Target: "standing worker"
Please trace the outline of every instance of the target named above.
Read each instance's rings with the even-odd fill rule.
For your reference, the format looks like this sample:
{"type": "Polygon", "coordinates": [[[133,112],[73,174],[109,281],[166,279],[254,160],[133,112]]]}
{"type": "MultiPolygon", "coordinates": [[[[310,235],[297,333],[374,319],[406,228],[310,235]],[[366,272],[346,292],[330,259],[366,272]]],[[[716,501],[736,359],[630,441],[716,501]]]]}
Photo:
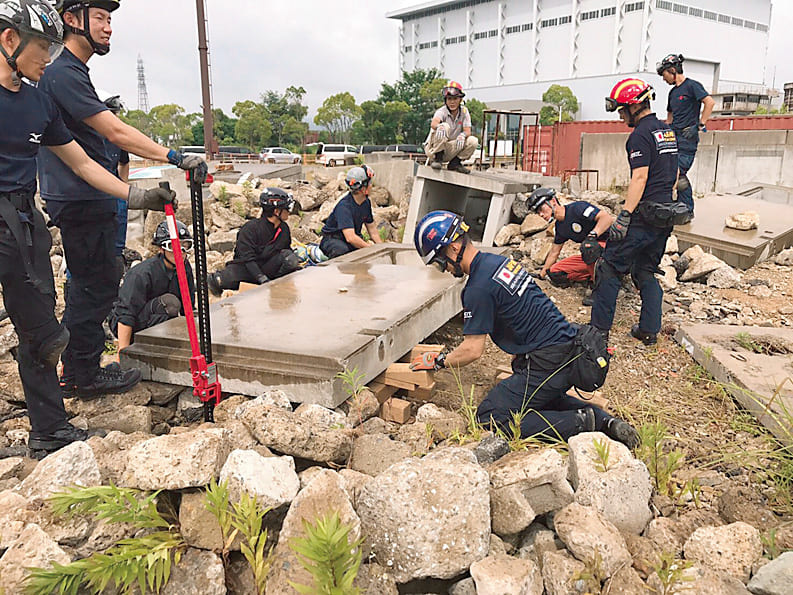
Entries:
{"type": "Polygon", "coordinates": [[[494,386],[476,410],[479,423],[507,429],[516,414],[520,417],[521,436],[563,440],[582,432],[601,431],[632,448],[639,442],[636,432],[628,423],[611,416],[602,410],[566,394],[572,386],[570,363],[578,331],[570,324],[519,263],[504,256],[480,252],[467,235],[468,227],[457,214],[446,211],[434,211],[425,216],[416,227],[414,244],[425,264],[435,264],[443,272],[450,272],[456,277],[469,276],[462,293],[464,341],[449,354],[429,352],[417,358],[411,365],[412,370],[435,370],[468,365],[483,355],[488,334],[499,348],[513,356],[512,365],[513,375],[494,386]]]}
{"type": "MultiPolygon", "coordinates": [[[[106,193],[93,188],[74,175],[52,151],[43,148],[38,160],[41,195],[46,202],[48,214],[61,231],[64,252],[71,276],[63,321],[71,333],[69,345],[62,355],[65,392],[89,399],[102,394],[126,392],[141,380],[140,371],[136,369],[100,368],[100,359],[106,341],[102,324],[110,311],[118,291],[119,273],[115,258],[117,201],[106,193]]],[[[108,153],[105,142],[109,141],[121,149],[151,160],[169,163],[194,172],[194,176],[200,183],[206,178],[206,162],[199,156],[182,154],[159,145],[115,116],[99,98],[89,76],[87,62],[94,54],[105,55],[110,51],[111,12],[119,7],[119,0],[59,0],[57,4],[66,28],[64,51],[42,77],[40,88],[52,98],[72,135],[90,156],[115,175],[115,165],[108,153]]]]}
{"type": "Polygon", "coordinates": [[[678,197],[694,212],[693,190],[686,174],[692,166],[697,150],[700,131],[707,132],[705,124],[710,117],[716,102],[698,81],[688,78],[683,73],[683,65],[684,57],[680,54],[670,54],[657,64],[657,72],[672,88],[669,93],[667,107],[667,120],[676,134],[678,145],[678,158],[679,180],[677,186],[678,197]]]}
{"type": "Polygon", "coordinates": [[[655,276],[673,226],[692,219],[686,203],[673,201],[673,190],[677,177],[678,152],[675,132],[651,112],[650,101],[656,97],[653,88],[641,79],[626,79],[616,84],[606,100],[606,108],[608,112],[618,111],[623,121],[633,130],[625,144],[631,175],[624,206],[609,230],[609,239],[603,254],[596,264],[591,324],[607,337],[613,323],[621,277],[629,272],[641,296],[641,311],[639,321],[630,331],[632,336],[648,345],[655,344],[661,325],[663,291],[655,276]]]}
{"type": "Polygon", "coordinates": [[[70,175],[78,175],[89,184],[114,197],[129,199],[131,207],[163,210],[165,203],[173,200],[173,193],[157,188],[147,191],[129,187],[89,157],[66,128],[58,110],[49,96],[21,80],[38,81],[49,63],[62,51],[63,22],[57,12],[45,0],[0,0],[0,51],[5,59],[0,61],[0,198],[0,275],[4,304],[19,338],[16,355],[31,427],[27,446],[33,451],[54,451],[72,442],[87,439],[87,433],[69,424],[58,383],[56,365],[69,340],[69,331],[56,320],[54,312],[56,295],[49,253],[52,240],[41,212],[35,207],[36,177],[36,158],[41,147],[46,147],[69,168],[70,175]]]}
{"type": "Polygon", "coordinates": [[[424,144],[427,162],[433,169],[440,170],[444,162],[448,162],[447,169],[467,174],[471,171],[461,163],[472,156],[478,145],[478,139],[472,135],[472,125],[470,113],[467,108],[462,104],[462,100],[465,96],[461,84],[455,81],[449,81],[442,91],[444,105],[436,111],[432,119],[430,132],[424,144]]]}
{"type": "MultiPolygon", "coordinates": [[[[115,173],[123,182],[128,182],[130,169],[130,158],[129,153],[105,139],[106,152],[111,162],[110,173],[115,173]]],[[[125,264],[123,258],[123,253],[126,243],[128,215],[128,206],[126,201],[119,200],[117,204],[117,214],[118,230],[115,248],[115,254],[121,268],[121,274],[123,274],[125,264]]],[[[102,92],[98,92],[100,99],[114,115],[118,116],[124,108],[119,95],[111,95],[102,92]]]]}

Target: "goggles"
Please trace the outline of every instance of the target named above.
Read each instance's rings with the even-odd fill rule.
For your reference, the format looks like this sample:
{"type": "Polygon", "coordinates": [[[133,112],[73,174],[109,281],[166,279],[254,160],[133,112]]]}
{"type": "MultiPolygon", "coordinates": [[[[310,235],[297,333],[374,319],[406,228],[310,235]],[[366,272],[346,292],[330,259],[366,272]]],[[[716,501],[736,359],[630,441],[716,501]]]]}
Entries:
{"type": "MultiPolygon", "coordinates": [[[[180,240],[180,244],[182,252],[188,252],[192,250],[193,246],[193,240],[190,238],[185,238],[180,240]]],[[[167,239],[160,245],[165,251],[173,252],[172,239],[167,239]]]]}
{"type": "Polygon", "coordinates": [[[615,112],[620,108],[625,106],[621,104],[611,97],[605,97],[605,110],[608,112],[615,112]]]}

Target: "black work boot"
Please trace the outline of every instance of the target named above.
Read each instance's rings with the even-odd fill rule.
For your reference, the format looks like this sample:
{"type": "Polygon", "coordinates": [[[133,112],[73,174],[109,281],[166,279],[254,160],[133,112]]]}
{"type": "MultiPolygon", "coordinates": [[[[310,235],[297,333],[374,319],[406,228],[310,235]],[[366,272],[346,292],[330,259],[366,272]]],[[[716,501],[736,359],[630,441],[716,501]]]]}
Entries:
{"type": "Polygon", "coordinates": [[[461,160],[457,157],[453,157],[449,162],[446,168],[451,171],[456,171],[465,174],[469,174],[470,170],[462,164],[461,160]]]}
{"type": "Polygon", "coordinates": [[[428,155],[428,164],[432,169],[437,170],[441,170],[444,158],[444,152],[441,152],[434,155],[428,155]]]}
{"type": "Polygon", "coordinates": [[[208,274],[207,279],[207,283],[209,291],[215,296],[218,297],[222,295],[222,288],[220,283],[219,272],[208,274]]]}
{"type": "Polygon", "coordinates": [[[626,445],[629,449],[633,449],[637,447],[639,443],[639,436],[637,432],[631,425],[624,421],[616,418],[612,418],[608,420],[603,431],[609,437],[626,445]]]}
{"type": "Polygon", "coordinates": [[[640,330],[639,325],[635,323],[632,327],[630,332],[631,336],[639,340],[645,344],[649,346],[653,345],[657,343],[657,334],[653,333],[648,333],[640,330]]]}
{"type": "Polygon", "coordinates": [[[40,458],[42,454],[45,456],[50,453],[70,444],[74,442],[87,440],[88,436],[88,432],[77,428],[68,423],[60,429],[45,434],[41,434],[34,432],[30,432],[28,440],[28,448],[32,451],[36,458],[40,458]]]}
{"type": "Polygon", "coordinates": [[[591,407],[581,408],[577,413],[579,424],[581,428],[581,432],[592,432],[596,431],[596,419],[594,411],[591,407]]]}
{"type": "Polygon", "coordinates": [[[104,368],[100,368],[96,374],[92,383],[84,386],[77,385],[76,390],[77,396],[82,399],[89,400],[107,394],[118,394],[126,392],[140,382],[141,378],[141,372],[137,369],[122,370],[113,366],[109,366],[104,368]]]}
{"type": "Polygon", "coordinates": [[[589,306],[588,307],[593,305],[593,295],[591,290],[587,290],[586,294],[582,300],[582,305],[587,306],[589,306]]]}

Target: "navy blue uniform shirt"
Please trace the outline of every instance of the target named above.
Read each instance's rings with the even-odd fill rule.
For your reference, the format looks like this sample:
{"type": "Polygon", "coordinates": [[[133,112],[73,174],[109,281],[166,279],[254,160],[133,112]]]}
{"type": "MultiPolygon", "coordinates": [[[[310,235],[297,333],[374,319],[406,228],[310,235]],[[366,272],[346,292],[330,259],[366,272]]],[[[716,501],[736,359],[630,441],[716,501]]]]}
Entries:
{"type": "Polygon", "coordinates": [[[641,200],[646,200],[663,203],[672,201],[672,190],[677,178],[678,164],[678,152],[676,135],[669,125],[659,120],[655,114],[649,114],[640,120],[626,142],[626,149],[631,170],[641,167],[648,167],[648,178],[641,200]]]}
{"type": "Polygon", "coordinates": [[[35,188],[36,178],[36,157],[41,146],[57,146],[66,144],[72,141],[72,136],[66,128],[56,107],[48,96],[30,85],[23,83],[17,92],[11,91],[0,85],[0,166],[0,192],[10,192],[35,188]]]}
{"type": "MultiPolygon", "coordinates": [[[[595,206],[585,201],[577,201],[564,206],[565,210],[564,220],[555,222],[554,237],[554,244],[564,244],[568,239],[580,244],[585,239],[595,226],[596,222],[596,217],[601,210],[595,206]]],[[[607,231],[599,239],[606,240],[607,231]]]]}
{"type": "Polygon", "coordinates": [[[570,342],[575,338],[576,332],[521,264],[504,256],[480,252],[473,258],[469,278],[462,294],[464,317],[463,335],[489,335],[499,348],[512,355],[529,353],[545,347],[570,342]]]}
{"type": "Polygon", "coordinates": [[[357,235],[362,237],[362,225],[365,223],[370,223],[374,222],[371,204],[369,197],[361,204],[356,203],[351,193],[348,192],[338,203],[327,220],[322,230],[322,235],[330,235],[341,232],[342,230],[352,228],[357,235]]]}
{"type": "Polygon", "coordinates": [[[668,98],[667,111],[673,114],[672,128],[677,131],[690,126],[694,126],[699,123],[701,108],[701,100],[710,95],[699,82],[690,78],[686,78],[679,86],[673,86],[669,92],[668,98]]]}
{"type": "MultiPolygon", "coordinates": [[[[89,157],[113,174],[117,174],[117,165],[107,154],[104,137],[85,123],[85,119],[108,109],[98,97],[89,76],[89,67],[65,48],[60,57],[47,68],[39,84],[39,88],[50,96],[56,104],[67,127],[89,157]]],[[[38,157],[39,176],[42,198],[48,202],[90,201],[107,200],[116,205],[116,199],[94,188],[77,176],[52,152],[44,149],[38,157]]],[[[48,204],[48,211],[52,217],[59,206],[48,204]]]]}

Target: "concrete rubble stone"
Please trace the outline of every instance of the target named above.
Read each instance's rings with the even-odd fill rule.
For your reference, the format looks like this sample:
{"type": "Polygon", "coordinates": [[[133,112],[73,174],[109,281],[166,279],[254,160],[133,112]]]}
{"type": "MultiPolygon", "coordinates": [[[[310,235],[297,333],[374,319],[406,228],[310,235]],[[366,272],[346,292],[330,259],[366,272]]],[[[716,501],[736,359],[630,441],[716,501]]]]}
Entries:
{"type": "Polygon", "coordinates": [[[350,454],[352,447],[352,435],[350,430],[314,428],[310,422],[292,412],[276,406],[262,404],[254,401],[247,406],[242,414],[241,419],[260,443],[278,452],[319,462],[345,463],[350,454]]]}
{"type": "Polygon", "coordinates": [[[354,585],[360,589],[360,595],[399,595],[398,586],[392,575],[383,567],[375,562],[371,562],[360,566],[354,585]]]}
{"type": "Polygon", "coordinates": [[[225,595],[227,591],[225,583],[225,572],[223,563],[219,556],[212,552],[189,548],[183,554],[179,564],[172,565],[170,578],[160,595],[225,595]]]}
{"type": "Polygon", "coordinates": [[[448,595],[477,595],[476,588],[473,578],[469,577],[453,584],[448,591],[448,595]]]}
{"type": "Polygon", "coordinates": [[[249,399],[237,407],[232,414],[234,418],[241,419],[242,415],[248,407],[262,405],[268,405],[278,407],[292,413],[293,409],[289,397],[285,392],[279,389],[272,389],[266,391],[254,399],[249,399]]]}
{"type": "Polygon", "coordinates": [[[369,197],[373,205],[380,207],[384,207],[389,205],[391,201],[391,197],[389,191],[385,187],[373,185],[370,189],[369,197]]]}
{"type": "Polygon", "coordinates": [[[412,458],[394,465],[366,484],[356,504],[364,533],[369,539],[377,559],[389,569],[400,583],[423,577],[452,578],[468,569],[472,563],[485,557],[489,549],[490,511],[488,492],[488,475],[478,464],[470,451],[460,448],[443,448],[433,452],[422,459],[412,458]]]}
{"type": "Polygon", "coordinates": [[[116,523],[103,520],[99,520],[93,527],[87,539],[73,551],[73,558],[78,559],[89,557],[92,553],[105,550],[122,539],[133,537],[140,529],[132,524],[126,523],[116,523]]]}
{"type": "Polygon", "coordinates": [[[729,215],[725,218],[725,227],[746,231],[758,228],[760,220],[759,214],[754,211],[744,211],[746,212],[736,213],[729,215]]]}
{"type": "Polygon", "coordinates": [[[316,428],[330,429],[335,428],[337,429],[347,427],[346,416],[341,413],[314,403],[302,403],[295,409],[294,413],[316,428]]]}
{"type": "Polygon", "coordinates": [[[538,237],[533,239],[531,243],[530,256],[531,260],[537,265],[543,265],[552,246],[553,241],[543,237],[538,237]]]}
{"type": "Polygon", "coordinates": [[[396,441],[384,434],[368,434],[356,438],[353,444],[352,453],[349,464],[350,469],[372,476],[376,476],[398,462],[411,457],[412,451],[408,445],[400,441],[396,441]]]}
{"type": "Polygon", "coordinates": [[[109,431],[115,430],[126,433],[132,433],[139,432],[150,433],[152,426],[152,412],[147,406],[127,405],[114,412],[109,412],[88,418],[88,424],[90,429],[98,428],[109,431]]]}
{"type": "Polygon", "coordinates": [[[15,488],[16,492],[27,498],[46,498],[51,494],[66,487],[77,486],[95,486],[100,484],[101,476],[96,458],[91,448],[84,442],[74,442],[47,456],[36,466],[32,473],[25,478],[22,483],[15,488]]]}
{"type": "Polygon", "coordinates": [[[69,564],[71,560],[70,556],[48,535],[36,524],[31,523],[26,526],[15,541],[10,546],[0,558],[0,591],[9,595],[23,593],[26,580],[29,573],[28,568],[49,568],[53,562],[63,565],[69,564]]]}
{"type": "Polygon", "coordinates": [[[426,403],[420,407],[416,413],[416,422],[430,426],[435,440],[439,441],[447,439],[457,433],[461,434],[465,432],[466,426],[465,421],[461,415],[453,411],[441,408],[431,403],[426,403]]]}
{"type": "Polygon", "coordinates": [[[535,453],[524,451],[514,451],[487,467],[490,478],[490,493],[492,529],[497,535],[516,534],[528,527],[537,515],[561,509],[574,500],[573,490],[567,480],[567,464],[559,453],[553,449],[545,449],[535,453]]]}
{"type": "Polygon", "coordinates": [[[237,230],[233,230],[231,231],[219,231],[209,234],[207,239],[208,247],[212,250],[220,252],[228,252],[233,250],[236,244],[237,230]]]}
{"type": "Polygon", "coordinates": [[[602,557],[602,569],[606,578],[611,577],[622,565],[631,565],[631,557],[624,540],[617,528],[593,508],[583,506],[577,503],[572,503],[554,515],[554,527],[559,537],[573,555],[584,563],[593,560],[596,552],[602,557]]]}
{"type": "Polygon", "coordinates": [[[489,465],[493,463],[510,452],[509,443],[503,438],[495,434],[490,434],[482,439],[473,449],[473,452],[480,465],[485,466],[489,465]]]}
{"type": "Polygon", "coordinates": [[[229,431],[221,428],[207,428],[160,436],[136,444],[129,450],[127,458],[127,468],[122,479],[122,486],[148,490],[166,489],[170,490],[204,486],[217,477],[231,450],[229,439],[229,431]]]}
{"type": "Polygon", "coordinates": [[[377,415],[380,405],[374,394],[367,388],[365,388],[352,396],[348,399],[349,409],[347,415],[347,425],[350,427],[356,427],[362,424],[366,421],[377,415]]]}
{"type": "Polygon", "coordinates": [[[117,431],[112,431],[103,438],[96,436],[90,437],[86,443],[90,446],[96,458],[103,483],[111,482],[117,485],[121,483],[122,477],[126,469],[128,451],[136,444],[151,438],[150,434],[139,432],[128,434],[117,431]]]}
{"type": "Polygon", "coordinates": [[[714,271],[708,275],[706,284],[710,287],[713,287],[725,289],[730,288],[737,288],[742,280],[742,275],[732,267],[728,266],[724,266],[714,271]]]}
{"type": "Polygon", "coordinates": [[[289,581],[301,584],[311,584],[311,577],[301,564],[289,544],[293,539],[305,536],[303,525],[304,519],[314,524],[318,518],[337,512],[342,523],[352,527],[348,538],[351,543],[361,536],[361,522],[352,506],[342,486],[342,480],[336,472],[322,468],[292,502],[284,520],[274,552],[271,570],[268,576],[266,595],[279,595],[292,592],[289,581]]]}
{"type": "Polygon", "coordinates": [[[787,248],[779,253],[775,256],[774,261],[777,264],[787,266],[793,266],[793,248],[787,248]]]}
{"type": "MultiPolygon", "coordinates": [[[[734,577],[697,564],[683,570],[682,579],[674,585],[676,592],[694,595],[749,595],[750,593],[742,582],[734,577]]],[[[647,585],[652,590],[648,592],[663,593],[663,587],[658,575],[654,573],[648,577],[647,585]]]]}
{"type": "Polygon", "coordinates": [[[524,219],[520,226],[520,235],[529,236],[544,230],[548,226],[548,222],[540,216],[531,212],[524,219]]]}
{"type": "Polygon", "coordinates": [[[477,595],[502,595],[506,593],[517,595],[543,595],[543,582],[539,567],[531,560],[524,560],[508,557],[488,557],[475,562],[470,567],[471,575],[475,583],[477,595]]]}
{"type": "Polygon", "coordinates": [[[748,293],[749,295],[760,298],[767,298],[772,297],[773,293],[771,289],[765,285],[756,285],[749,288],[748,293]]]}
{"type": "Polygon", "coordinates": [[[396,222],[400,217],[400,212],[399,207],[395,205],[385,206],[375,208],[373,213],[375,217],[377,222],[378,219],[390,222],[396,222]]]}
{"type": "Polygon", "coordinates": [[[244,218],[230,209],[225,207],[220,202],[216,202],[209,205],[209,217],[212,225],[216,227],[221,231],[227,231],[240,228],[245,222],[244,218]]]}
{"type": "Polygon", "coordinates": [[[690,264],[691,260],[687,257],[685,255],[681,255],[678,259],[673,262],[673,266],[677,274],[678,280],[690,264]]]}
{"type": "Polygon", "coordinates": [[[530,558],[538,562],[542,568],[544,552],[554,552],[564,548],[564,546],[553,531],[549,529],[543,524],[535,521],[523,532],[519,535],[520,539],[517,550],[516,556],[520,558],[530,558]]]}
{"type": "Polygon", "coordinates": [[[658,275],[658,279],[661,286],[664,291],[671,291],[677,288],[678,284],[677,277],[677,271],[672,265],[667,267],[662,267],[663,275],[658,275]]]}
{"type": "MultiPolygon", "coordinates": [[[[213,551],[221,551],[223,547],[223,540],[220,525],[216,518],[206,507],[205,494],[203,490],[191,490],[182,493],[179,514],[180,530],[187,544],[192,547],[213,551]]],[[[235,540],[234,544],[231,549],[239,549],[239,540],[235,540]]]]}
{"type": "Polygon", "coordinates": [[[597,510],[621,531],[639,534],[643,531],[652,517],[649,505],[652,488],[649,472],[644,464],[633,456],[628,448],[621,443],[612,440],[600,432],[587,432],[571,437],[568,442],[569,450],[569,478],[575,492],[575,501],[584,506],[589,506],[597,510]],[[596,452],[596,444],[609,444],[608,466],[604,471],[596,452]]]}
{"type": "Polygon", "coordinates": [[[24,468],[24,457],[9,457],[4,459],[0,459],[0,480],[5,480],[15,476],[24,468]]]}
{"type": "Polygon", "coordinates": [[[26,524],[23,519],[25,515],[25,509],[27,505],[27,499],[21,495],[10,490],[5,490],[0,493],[0,550],[5,550],[17,539],[24,529],[26,524]]]}
{"type": "Polygon", "coordinates": [[[542,575],[545,591],[549,595],[570,595],[582,592],[577,588],[580,581],[576,578],[585,571],[585,565],[564,550],[562,551],[545,551],[542,558],[542,575]]]}
{"type": "Polygon", "coordinates": [[[703,249],[698,245],[693,245],[683,252],[682,256],[686,258],[690,261],[696,260],[698,258],[702,257],[705,253],[703,249]]]}
{"type": "Polygon", "coordinates": [[[227,429],[230,432],[229,437],[229,442],[235,449],[246,450],[254,450],[263,456],[273,456],[267,447],[259,444],[246,425],[242,421],[235,419],[222,422],[217,422],[217,426],[227,429]]]}
{"type": "Polygon", "coordinates": [[[649,538],[629,533],[623,533],[627,548],[631,554],[633,561],[633,567],[639,574],[642,579],[655,572],[655,568],[660,564],[660,552],[667,551],[673,552],[676,556],[679,555],[680,548],[672,550],[663,550],[659,547],[649,538]]]}
{"type": "Polygon", "coordinates": [[[707,253],[695,259],[692,259],[687,269],[680,277],[680,281],[693,281],[699,279],[720,268],[727,266],[724,262],[714,255],[707,253]]]}
{"type": "Polygon", "coordinates": [[[503,556],[509,555],[507,545],[501,538],[494,534],[490,534],[490,544],[488,552],[488,557],[503,556]]]}
{"type": "Polygon", "coordinates": [[[323,190],[304,184],[299,184],[293,193],[295,200],[299,203],[301,211],[308,211],[316,209],[328,199],[329,195],[323,190]]]}
{"type": "Polygon", "coordinates": [[[332,200],[328,200],[321,205],[319,209],[319,221],[324,223],[330,215],[339,201],[343,198],[344,194],[340,194],[332,200]]]}
{"type": "Polygon", "coordinates": [[[618,569],[610,578],[606,580],[603,589],[603,593],[625,595],[647,595],[648,591],[647,587],[635,569],[627,565],[618,569]]]}
{"type": "Polygon", "coordinates": [[[503,227],[497,232],[493,242],[495,246],[504,246],[510,243],[514,237],[520,235],[521,225],[514,223],[516,224],[508,224],[503,227]]]}
{"type": "Polygon", "coordinates": [[[238,502],[244,491],[256,499],[263,508],[277,508],[292,501],[299,491],[300,481],[295,470],[294,459],[290,456],[266,458],[251,450],[233,450],[220,471],[220,481],[228,483],[229,496],[230,502],[238,502]]]}
{"type": "Polygon", "coordinates": [[[244,196],[244,189],[242,185],[232,184],[219,180],[212,183],[209,188],[210,195],[218,200],[223,193],[229,199],[233,196],[244,196]]]}
{"type": "Polygon", "coordinates": [[[238,419],[235,413],[238,407],[252,400],[251,398],[244,395],[233,395],[224,399],[214,407],[214,415],[216,423],[222,423],[232,419],[238,419]]]}
{"type": "Polygon", "coordinates": [[[349,498],[351,502],[356,503],[360,494],[367,483],[372,480],[372,476],[367,474],[363,473],[347,468],[339,469],[339,475],[342,481],[342,486],[349,498]]]}
{"type": "Polygon", "coordinates": [[[678,245],[678,241],[677,237],[672,233],[667,240],[665,247],[664,254],[676,254],[679,250],[678,245]]]}
{"type": "Polygon", "coordinates": [[[793,592],[793,552],[788,551],[782,554],[764,566],[752,577],[747,586],[749,591],[755,595],[788,595],[793,592]]]}
{"type": "Polygon", "coordinates": [[[737,522],[725,526],[717,527],[703,527],[696,530],[686,542],[684,546],[685,559],[698,562],[716,571],[731,575],[745,583],[749,580],[752,566],[763,554],[763,547],[758,530],[744,522],[737,522]]]}

